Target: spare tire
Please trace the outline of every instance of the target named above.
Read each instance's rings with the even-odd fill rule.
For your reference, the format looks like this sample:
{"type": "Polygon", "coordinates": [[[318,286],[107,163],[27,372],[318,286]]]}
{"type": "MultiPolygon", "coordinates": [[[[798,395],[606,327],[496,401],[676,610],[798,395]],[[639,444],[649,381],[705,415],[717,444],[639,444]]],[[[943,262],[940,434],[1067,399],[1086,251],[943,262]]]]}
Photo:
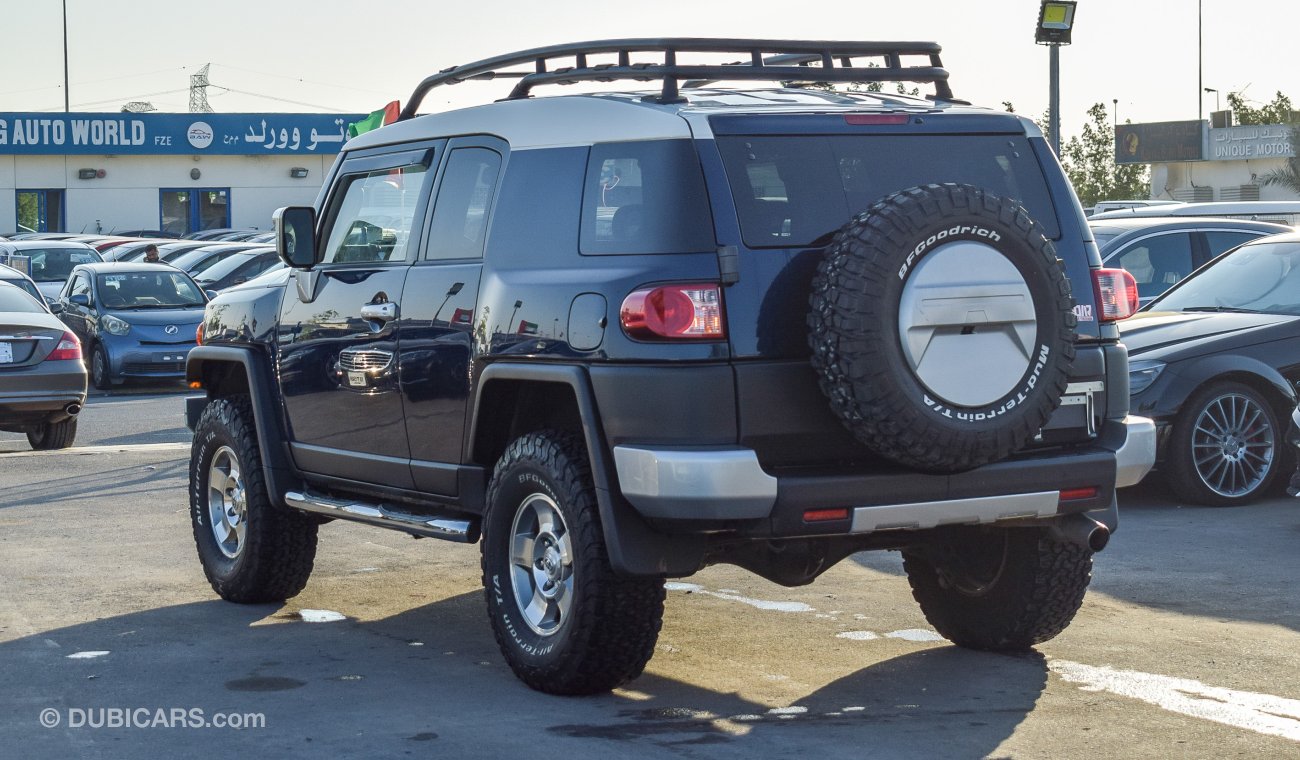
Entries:
{"type": "Polygon", "coordinates": [[[809,323],[813,366],[834,412],[859,441],[886,458],[927,472],[956,472],[999,460],[1028,443],[1059,405],[1075,353],[1075,320],[1069,282],[1044,229],[1018,204],[967,184],[930,184],[893,193],[845,224],[830,243],[813,282],[809,323]]]}

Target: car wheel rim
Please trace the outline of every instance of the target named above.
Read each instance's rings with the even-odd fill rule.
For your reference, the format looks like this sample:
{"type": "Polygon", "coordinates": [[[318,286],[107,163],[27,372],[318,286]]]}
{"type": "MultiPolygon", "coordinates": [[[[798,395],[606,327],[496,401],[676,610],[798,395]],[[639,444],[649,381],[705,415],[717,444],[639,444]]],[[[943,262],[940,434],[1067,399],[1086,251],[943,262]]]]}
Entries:
{"type": "Polygon", "coordinates": [[[1266,412],[1254,399],[1240,394],[1230,393],[1216,397],[1204,406],[1195,421],[1191,439],[1192,456],[1197,475],[1208,489],[1224,497],[1243,497],[1257,490],[1271,471],[1275,452],[1274,430],[1266,412]]]}
{"type": "Polygon", "coordinates": [[[247,518],[247,495],[238,458],[230,447],[222,446],[214,455],[209,468],[208,485],[208,509],[209,523],[218,548],[228,559],[238,558],[243,548],[247,518]]]}
{"type": "Polygon", "coordinates": [[[555,502],[545,494],[532,494],[523,501],[517,510],[510,535],[511,582],[515,600],[527,626],[538,635],[551,636],[560,630],[567,618],[574,594],[573,555],[569,531],[555,502]]]}
{"type": "Polygon", "coordinates": [[[975,241],[959,241],[938,246],[917,263],[903,287],[899,315],[899,336],[906,361],[924,389],[949,404],[967,407],[987,406],[1013,392],[1037,357],[1038,320],[1028,284],[1014,264],[995,248],[975,241]]]}

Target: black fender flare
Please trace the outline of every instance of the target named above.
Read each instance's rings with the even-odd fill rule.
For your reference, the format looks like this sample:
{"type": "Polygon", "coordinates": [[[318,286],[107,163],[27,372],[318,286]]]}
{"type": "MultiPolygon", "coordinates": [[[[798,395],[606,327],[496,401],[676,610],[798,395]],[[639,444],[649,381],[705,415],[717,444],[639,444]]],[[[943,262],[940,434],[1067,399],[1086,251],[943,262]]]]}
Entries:
{"type": "Polygon", "coordinates": [[[206,395],[187,398],[187,426],[193,430],[203,409],[214,399],[224,395],[220,387],[209,387],[211,371],[216,365],[237,366],[245,378],[254,414],[254,420],[267,486],[274,503],[282,506],[285,493],[299,481],[287,448],[287,428],[281,410],[274,371],[269,357],[251,347],[199,345],[188,353],[186,365],[186,382],[192,386],[197,382],[206,390],[206,395]]]}
{"type": "MultiPolygon", "coordinates": [[[[582,433],[587,448],[606,547],[612,568],[621,575],[646,577],[683,576],[696,572],[703,564],[705,541],[702,536],[678,536],[662,533],[648,524],[622,496],[611,452],[606,443],[589,375],[585,367],[570,365],[547,365],[498,362],[485,367],[477,380],[467,450],[473,452],[482,432],[479,426],[481,404],[487,388],[494,382],[504,380],[565,385],[573,392],[581,419],[582,433]]],[[[484,463],[490,471],[494,463],[484,463]]]]}

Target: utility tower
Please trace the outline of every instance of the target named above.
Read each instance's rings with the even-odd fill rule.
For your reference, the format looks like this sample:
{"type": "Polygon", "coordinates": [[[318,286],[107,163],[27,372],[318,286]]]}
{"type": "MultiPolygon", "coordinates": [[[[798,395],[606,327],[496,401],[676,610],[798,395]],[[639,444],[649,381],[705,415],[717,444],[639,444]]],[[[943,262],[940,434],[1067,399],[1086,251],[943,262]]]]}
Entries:
{"type": "Polygon", "coordinates": [[[190,76],[189,113],[211,113],[213,110],[207,99],[207,88],[210,84],[208,78],[210,63],[204,65],[197,73],[190,76]]]}

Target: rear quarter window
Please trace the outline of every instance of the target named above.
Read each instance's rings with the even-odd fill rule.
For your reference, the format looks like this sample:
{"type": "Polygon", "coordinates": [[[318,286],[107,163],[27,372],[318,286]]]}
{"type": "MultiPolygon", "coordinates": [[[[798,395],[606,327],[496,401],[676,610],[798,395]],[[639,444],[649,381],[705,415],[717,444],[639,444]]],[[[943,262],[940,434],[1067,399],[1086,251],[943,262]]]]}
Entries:
{"type": "Polygon", "coordinates": [[[692,144],[687,139],[596,144],[591,148],[584,185],[580,249],[583,254],[648,254],[705,252],[713,250],[715,242],[709,205],[702,172],[692,144]]]}

